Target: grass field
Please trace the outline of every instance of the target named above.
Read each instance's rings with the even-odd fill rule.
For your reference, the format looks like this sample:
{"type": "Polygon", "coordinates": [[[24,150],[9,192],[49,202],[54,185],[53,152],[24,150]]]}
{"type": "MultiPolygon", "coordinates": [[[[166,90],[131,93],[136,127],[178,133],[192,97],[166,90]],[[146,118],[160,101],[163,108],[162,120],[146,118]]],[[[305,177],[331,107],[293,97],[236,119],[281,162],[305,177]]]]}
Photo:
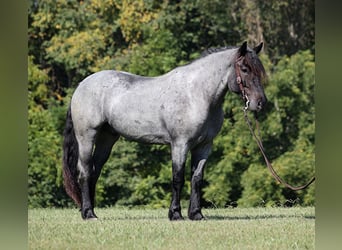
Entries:
{"type": "Polygon", "coordinates": [[[28,211],[28,237],[29,249],[178,249],[290,249],[314,249],[315,227],[315,211],[313,207],[305,208],[295,207],[293,208],[255,208],[243,209],[239,208],[229,209],[204,209],[203,213],[208,220],[202,221],[191,221],[186,219],[180,222],[170,222],[167,218],[167,209],[152,210],[148,209],[129,209],[117,208],[95,209],[100,219],[96,221],[83,221],[77,209],[32,209],[28,211]]]}

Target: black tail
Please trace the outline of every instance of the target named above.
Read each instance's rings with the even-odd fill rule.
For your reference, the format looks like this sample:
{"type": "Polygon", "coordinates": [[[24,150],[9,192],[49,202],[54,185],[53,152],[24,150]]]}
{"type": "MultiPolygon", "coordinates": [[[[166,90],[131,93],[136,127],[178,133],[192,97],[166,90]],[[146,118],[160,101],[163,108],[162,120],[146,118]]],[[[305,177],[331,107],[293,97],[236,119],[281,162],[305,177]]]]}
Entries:
{"type": "Polygon", "coordinates": [[[77,166],[78,159],[79,153],[78,144],[75,135],[73,123],[71,115],[71,108],[69,107],[67,114],[66,123],[64,131],[63,154],[63,181],[65,189],[67,193],[76,203],[81,208],[81,194],[80,187],[77,180],[78,175],[77,166]]]}

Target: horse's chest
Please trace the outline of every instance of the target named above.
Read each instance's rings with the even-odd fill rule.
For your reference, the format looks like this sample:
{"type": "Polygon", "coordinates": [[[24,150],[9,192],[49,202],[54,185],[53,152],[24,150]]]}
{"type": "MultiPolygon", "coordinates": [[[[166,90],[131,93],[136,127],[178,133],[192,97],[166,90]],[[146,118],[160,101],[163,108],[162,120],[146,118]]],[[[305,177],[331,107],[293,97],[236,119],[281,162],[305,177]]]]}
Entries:
{"type": "Polygon", "coordinates": [[[213,139],[219,132],[222,126],[223,122],[223,112],[219,110],[216,110],[211,112],[207,118],[202,122],[200,124],[199,122],[195,132],[194,130],[194,136],[197,137],[198,142],[199,141],[204,141],[208,140],[209,141],[213,139]]]}

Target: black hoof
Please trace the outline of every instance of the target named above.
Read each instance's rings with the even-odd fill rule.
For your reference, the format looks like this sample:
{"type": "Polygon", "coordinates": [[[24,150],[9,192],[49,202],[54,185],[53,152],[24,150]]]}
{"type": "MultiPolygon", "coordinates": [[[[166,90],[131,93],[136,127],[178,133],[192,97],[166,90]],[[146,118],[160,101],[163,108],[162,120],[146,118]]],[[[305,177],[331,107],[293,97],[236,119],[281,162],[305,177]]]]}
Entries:
{"type": "Polygon", "coordinates": [[[82,218],[85,220],[97,220],[97,217],[92,209],[87,209],[83,211],[81,211],[82,218]]]}
{"type": "Polygon", "coordinates": [[[177,221],[184,220],[184,219],[180,212],[174,211],[176,212],[169,211],[169,217],[170,221],[177,221]]]}
{"type": "Polygon", "coordinates": [[[205,220],[205,218],[202,214],[201,212],[196,212],[198,213],[190,214],[189,215],[189,219],[192,220],[205,220]]]}

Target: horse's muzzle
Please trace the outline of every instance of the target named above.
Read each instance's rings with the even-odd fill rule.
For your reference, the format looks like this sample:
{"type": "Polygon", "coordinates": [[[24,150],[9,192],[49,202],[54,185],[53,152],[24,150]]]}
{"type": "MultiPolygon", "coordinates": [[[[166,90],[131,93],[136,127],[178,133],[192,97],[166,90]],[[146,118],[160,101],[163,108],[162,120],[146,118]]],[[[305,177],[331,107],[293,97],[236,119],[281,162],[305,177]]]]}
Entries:
{"type": "Polygon", "coordinates": [[[248,106],[246,102],[246,106],[247,106],[249,110],[254,111],[261,111],[264,107],[267,102],[267,98],[265,96],[261,96],[263,97],[260,97],[256,99],[250,99],[248,104],[248,106]]]}

